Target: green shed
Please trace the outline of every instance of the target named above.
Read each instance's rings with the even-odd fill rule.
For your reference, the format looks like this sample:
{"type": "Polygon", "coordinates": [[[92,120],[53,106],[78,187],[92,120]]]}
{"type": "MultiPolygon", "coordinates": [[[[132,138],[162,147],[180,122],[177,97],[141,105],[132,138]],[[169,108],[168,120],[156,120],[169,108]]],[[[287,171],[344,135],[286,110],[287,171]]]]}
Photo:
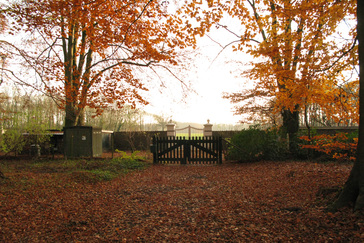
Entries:
{"type": "Polygon", "coordinates": [[[96,128],[88,126],[77,126],[73,127],[64,127],[64,152],[66,158],[83,157],[102,157],[102,132],[101,128],[96,128]]]}

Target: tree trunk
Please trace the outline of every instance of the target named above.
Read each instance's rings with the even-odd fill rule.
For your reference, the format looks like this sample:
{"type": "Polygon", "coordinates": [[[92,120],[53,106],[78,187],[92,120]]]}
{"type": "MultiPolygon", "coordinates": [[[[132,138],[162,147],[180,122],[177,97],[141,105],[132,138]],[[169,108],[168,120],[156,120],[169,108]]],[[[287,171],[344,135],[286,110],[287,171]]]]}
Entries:
{"type": "Polygon", "coordinates": [[[77,126],[81,126],[85,125],[85,117],[84,108],[80,109],[81,108],[76,108],[75,106],[71,104],[67,104],[65,110],[65,127],[77,126]]]}
{"type": "MultiPolygon", "coordinates": [[[[296,155],[298,150],[297,139],[297,135],[299,128],[299,112],[297,111],[284,110],[282,111],[283,123],[283,128],[288,135],[289,145],[289,150],[292,155],[296,155]]],[[[294,107],[297,108],[299,107],[294,107]]]]}
{"type": "Polygon", "coordinates": [[[79,126],[84,126],[85,124],[85,112],[84,108],[80,109],[79,108],[78,114],[77,121],[76,125],[79,126]]]}
{"type": "Polygon", "coordinates": [[[65,127],[71,127],[76,125],[75,120],[76,122],[76,116],[74,108],[71,104],[67,104],[65,108],[65,127]]]}
{"type": "Polygon", "coordinates": [[[343,189],[338,198],[328,210],[335,211],[343,206],[353,205],[355,211],[364,210],[364,78],[362,74],[364,74],[364,28],[364,1],[357,0],[357,28],[359,44],[359,60],[360,74],[359,81],[360,85],[359,92],[359,138],[358,142],[356,160],[352,169],[349,177],[345,184],[343,189]]]}
{"type": "Polygon", "coordinates": [[[363,172],[363,166],[359,165],[362,164],[358,158],[356,162],[355,162],[348,179],[344,186],[344,187],[338,198],[329,208],[330,211],[336,211],[341,208],[347,206],[353,206],[355,211],[363,208],[364,204],[364,188],[362,184],[361,180],[360,175],[364,175],[363,172]]]}

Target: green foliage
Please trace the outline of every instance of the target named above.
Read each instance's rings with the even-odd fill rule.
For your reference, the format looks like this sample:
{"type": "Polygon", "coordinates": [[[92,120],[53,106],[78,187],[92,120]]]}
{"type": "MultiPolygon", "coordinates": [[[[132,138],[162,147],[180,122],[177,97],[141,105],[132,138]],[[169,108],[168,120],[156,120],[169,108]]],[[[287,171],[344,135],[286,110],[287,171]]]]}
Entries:
{"type": "Polygon", "coordinates": [[[69,163],[70,168],[73,168],[73,170],[90,172],[102,181],[107,180],[111,180],[115,178],[121,174],[124,174],[130,171],[143,169],[146,165],[146,163],[141,161],[141,157],[137,155],[137,151],[128,156],[124,151],[121,156],[119,156],[110,160],[77,160],[72,163],[69,163]]]}
{"type": "Polygon", "coordinates": [[[130,170],[135,170],[142,169],[146,166],[145,162],[142,162],[146,159],[145,158],[139,155],[140,151],[136,151],[132,152],[129,156],[126,152],[115,149],[120,155],[121,156],[117,156],[110,161],[109,166],[109,170],[118,170],[126,172],[130,170]]]}
{"type": "Polygon", "coordinates": [[[239,133],[235,135],[231,138],[230,144],[228,151],[228,159],[235,160],[242,162],[247,162],[263,160],[276,160],[285,159],[287,156],[287,144],[285,140],[280,135],[279,131],[275,129],[267,130],[262,130],[257,126],[253,126],[246,130],[243,130],[239,133]]]}
{"type": "Polygon", "coordinates": [[[0,150],[5,153],[15,152],[16,154],[21,153],[26,143],[25,139],[20,130],[16,129],[12,129],[7,131],[3,134],[1,134],[0,139],[0,150]]]}
{"type": "Polygon", "coordinates": [[[284,136],[279,130],[275,129],[265,131],[266,134],[265,139],[266,144],[264,152],[265,158],[263,159],[272,160],[282,160],[287,159],[289,152],[287,141],[284,136]]]}
{"type": "Polygon", "coordinates": [[[72,171],[67,175],[70,180],[77,183],[83,183],[94,184],[101,181],[106,180],[111,180],[108,178],[106,179],[105,175],[104,177],[105,172],[103,171],[72,171]]]}
{"type": "Polygon", "coordinates": [[[347,133],[345,134],[347,138],[347,142],[352,142],[358,139],[359,135],[359,131],[352,131],[354,132],[347,133]]]}
{"type": "Polygon", "coordinates": [[[62,129],[64,117],[64,113],[51,98],[44,95],[40,95],[35,92],[31,93],[23,94],[17,89],[12,90],[8,90],[5,88],[3,93],[0,93],[0,129],[2,128],[5,130],[16,128],[22,129],[29,123],[41,124],[44,129],[62,129]]]}
{"type": "Polygon", "coordinates": [[[118,156],[114,159],[119,160],[117,159],[127,160],[141,160],[145,158],[142,158],[144,157],[137,155],[141,152],[136,150],[129,155],[124,151],[123,151],[116,149],[115,152],[119,153],[119,156],[118,156]]]}
{"type": "Polygon", "coordinates": [[[91,170],[90,172],[96,176],[102,181],[107,181],[112,180],[115,176],[114,174],[109,171],[105,170],[91,170]]]}
{"type": "Polygon", "coordinates": [[[37,145],[42,144],[49,141],[50,137],[47,134],[46,128],[43,123],[38,123],[35,116],[29,117],[28,122],[24,124],[18,124],[16,115],[13,119],[18,126],[16,126],[11,129],[5,130],[7,131],[0,135],[0,150],[6,154],[12,152],[16,154],[21,153],[26,145],[37,144],[37,145]]]}

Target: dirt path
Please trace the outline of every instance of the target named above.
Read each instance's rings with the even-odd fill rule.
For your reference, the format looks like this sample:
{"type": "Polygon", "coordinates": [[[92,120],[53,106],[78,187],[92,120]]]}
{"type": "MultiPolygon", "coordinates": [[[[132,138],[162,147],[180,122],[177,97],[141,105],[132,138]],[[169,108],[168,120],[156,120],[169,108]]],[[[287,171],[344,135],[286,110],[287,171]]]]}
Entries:
{"type": "Polygon", "coordinates": [[[153,166],[143,171],[133,173],[111,182],[100,183],[95,185],[80,185],[76,188],[56,189],[36,189],[37,197],[32,198],[29,192],[22,196],[23,202],[17,203],[21,195],[0,199],[9,201],[7,206],[14,211],[8,211],[7,218],[0,223],[0,239],[20,241],[73,242],[159,242],[275,242],[362,242],[364,238],[364,218],[351,214],[348,209],[334,214],[323,212],[325,204],[333,195],[330,191],[320,190],[324,194],[316,195],[320,188],[328,188],[344,184],[351,168],[349,165],[319,164],[298,162],[280,163],[267,162],[254,164],[211,166],[153,166]],[[20,222],[30,222],[25,225],[20,222]]]}

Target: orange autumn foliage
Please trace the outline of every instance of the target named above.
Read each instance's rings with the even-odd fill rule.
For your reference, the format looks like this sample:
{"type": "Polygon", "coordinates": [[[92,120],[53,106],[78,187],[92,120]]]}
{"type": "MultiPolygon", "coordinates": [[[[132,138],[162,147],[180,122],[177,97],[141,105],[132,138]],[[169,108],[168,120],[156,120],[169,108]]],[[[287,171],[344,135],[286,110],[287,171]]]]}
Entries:
{"type": "Polygon", "coordinates": [[[302,148],[307,149],[312,149],[316,151],[325,153],[334,159],[341,160],[355,160],[356,150],[357,150],[358,138],[356,137],[350,139],[347,133],[340,133],[333,135],[329,135],[325,134],[313,136],[312,138],[305,136],[299,137],[310,144],[301,145],[302,148]]]}
{"type": "Polygon", "coordinates": [[[127,104],[134,106],[139,103],[143,104],[147,103],[140,91],[147,91],[146,82],[136,77],[134,67],[148,67],[152,68],[178,65],[178,51],[188,45],[193,45],[195,41],[177,27],[172,15],[168,13],[165,1],[140,0],[135,1],[117,0],[23,0],[11,6],[10,16],[15,20],[11,32],[20,30],[29,33],[29,38],[25,41],[29,48],[21,48],[21,54],[31,68],[35,70],[46,92],[57,100],[66,111],[66,126],[83,125],[83,113],[86,106],[96,109],[96,115],[100,114],[109,105],[114,104],[119,108],[127,104]]]}
{"type": "MultiPolygon", "coordinates": [[[[257,0],[237,1],[226,1],[216,0],[212,1],[188,1],[181,13],[197,20],[194,25],[186,20],[186,25],[190,26],[190,32],[203,35],[214,26],[228,30],[228,34],[232,33],[238,38],[226,46],[232,45],[232,50],[255,57],[251,64],[252,68],[242,73],[251,85],[253,81],[255,87],[224,95],[236,105],[236,114],[251,114],[253,120],[257,118],[254,114],[263,113],[265,119],[271,118],[273,113],[280,114],[284,112],[300,112],[310,105],[319,105],[328,118],[345,123],[348,120],[358,122],[358,82],[353,71],[358,62],[355,25],[342,27],[342,23],[355,22],[356,5],[354,0],[346,1],[323,0],[305,1],[274,0],[268,1],[257,0]],[[241,23],[241,27],[225,25],[224,17],[241,23]],[[351,74],[355,77],[350,79],[351,74]]],[[[298,120],[293,113],[291,119],[298,124],[298,120]]]]}

